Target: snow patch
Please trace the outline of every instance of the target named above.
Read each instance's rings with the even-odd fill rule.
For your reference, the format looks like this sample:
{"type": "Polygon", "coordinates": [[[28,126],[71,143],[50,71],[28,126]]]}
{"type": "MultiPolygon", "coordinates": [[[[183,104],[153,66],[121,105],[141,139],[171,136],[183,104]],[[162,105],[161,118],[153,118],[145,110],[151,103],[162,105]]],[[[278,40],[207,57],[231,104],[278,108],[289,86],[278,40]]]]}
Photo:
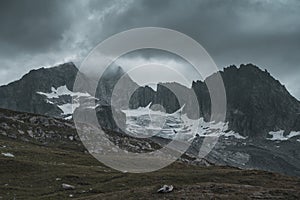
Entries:
{"type": "Polygon", "coordinates": [[[73,92],[68,89],[66,85],[62,86],[61,86],[56,89],[53,86],[51,89],[52,92],[51,93],[37,92],[38,94],[46,96],[49,99],[56,98],[60,98],[58,97],[65,95],[69,95],[73,97],[90,97],[91,95],[89,93],[85,92],[86,93],[77,92],[73,92]]]}
{"type": "MultiPolygon", "coordinates": [[[[51,93],[39,92],[36,93],[47,97],[46,102],[49,104],[54,104],[58,106],[63,112],[62,115],[66,116],[65,119],[71,119],[72,117],[73,116],[68,116],[73,114],[76,108],[77,108],[80,106],[80,102],[79,104],[81,98],[89,99],[93,99],[96,100],[96,98],[91,96],[89,93],[85,92],[86,93],[78,92],[73,92],[68,89],[66,85],[62,86],[61,86],[56,89],[53,86],[51,89],[51,93]],[[63,103],[65,104],[53,103],[58,99],[63,96],[68,96],[72,97],[73,101],[74,102],[63,103]]],[[[97,107],[97,105],[94,107],[90,107],[93,108],[97,107]]]]}
{"type": "Polygon", "coordinates": [[[96,106],[88,106],[85,108],[91,109],[95,109],[99,106],[101,105],[99,104],[94,105],[96,106]]]}
{"type": "Polygon", "coordinates": [[[297,136],[299,136],[300,134],[300,132],[293,131],[289,133],[288,137],[291,138],[297,136]]]}
{"type": "Polygon", "coordinates": [[[65,103],[67,104],[59,105],[57,106],[62,110],[64,115],[69,115],[74,113],[72,112],[76,111],[74,110],[80,106],[80,104],[78,103],[72,103],[74,104],[70,103],[65,103]]]}
{"type": "Polygon", "coordinates": [[[63,119],[67,120],[71,120],[72,119],[72,115],[66,117],[63,119]]]}
{"type": "Polygon", "coordinates": [[[196,133],[201,137],[218,137],[222,136],[228,138],[233,137],[237,139],[247,139],[234,131],[229,131],[228,123],[221,122],[217,123],[213,122],[205,122],[203,118],[196,120],[192,120],[188,118],[186,114],[182,114],[182,109],[170,114],[160,111],[154,111],[150,109],[150,104],[145,107],[140,107],[136,109],[122,110],[126,115],[126,131],[128,131],[130,135],[139,136],[137,137],[150,136],[157,135],[164,138],[173,139],[181,139],[190,141],[194,138],[196,133]]]}
{"type": "Polygon", "coordinates": [[[236,138],[239,139],[246,139],[247,137],[242,136],[238,133],[236,133],[233,131],[229,131],[229,132],[222,134],[226,137],[231,137],[231,136],[236,138]]]}
{"type": "Polygon", "coordinates": [[[277,141],[275,140],[279,141],[277,140],[281,141],[285,141],[293,137],[298,136],[300,135],[300,132],[293,131],[288,134],[289,135],[284,136],[284,132],[285,132],[284,130],[281,130],[277,131],[273,131],[269,132],[269,136],[270,135],[273,137],[271,138],[267,138],[268,140],[277,141]]]}

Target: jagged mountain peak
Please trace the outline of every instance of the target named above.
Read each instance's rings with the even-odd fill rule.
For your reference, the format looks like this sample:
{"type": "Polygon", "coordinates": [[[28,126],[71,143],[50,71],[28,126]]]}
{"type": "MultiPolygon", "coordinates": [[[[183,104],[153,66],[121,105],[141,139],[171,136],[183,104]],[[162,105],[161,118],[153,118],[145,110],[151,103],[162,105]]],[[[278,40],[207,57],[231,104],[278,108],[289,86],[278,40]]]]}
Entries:
{"type": "Polygon", "coordinates": [[[29,77],[36,76],[37,74],[44,73],[62,72],[60,73],[74,72],[72,73],[79,71],[73,62],[68,62],[66,63],[60,64],[56,66],[50,67],[42,67],[37,69],[33,69],[31,70],[22,77],[21,79],[29,77]]]}
{"type": "Polygon", "coordinates": [[[258,66],[251,63],[247,63],[249,64],[242,64],[238,67],[234,65],[230,65],[229,67],[226,67],[219,73],[234,76],[236,76],[246,78],[252,81],[255,80],[266,81],[273,81],[275,84],[275,82],[283,87],[285,86],[281,84],[279,80],[275,79],[266,69],[263,70],[259,67],[258,66]]]}
{"type": "Polygon", "coordinates": [[[60,65],[48,68],[41,68],[32,70],[26,74],[19,80],[13,82],[7,85],[0,87],[0,96],[2,97],[0,100],[0,108],[6,108],[12,110],[18,111],[22,111],[40,114],[44,114],[54,116],[59,116],[63,111],[56,106],[45,99],[45,97],[38,92],[49,93],[53,92],[53,90],[63,86],[68,90],[72,91],[75,78],[77,74],[78,70],[72,61],[68,63],[60,64],[60,65]]]}
{"type": "MultiPolygon", "coordinates": [[[[13,86],[15,85],[19,87],[22,87],[22,85],[30,85],[32,90],[41,90],[47,92],[51,91],[51,87],[52,87],[56,88],[60,86],[64,83],[67,85],[68,89],[72,90],[73,85],[72,84],[70,80],[70,79],[74,79],[78,71],[77,67],[71,62],[69,62],[52,67],[48,68],[43,67],[36,69],[31,70],[27,73],[20,79],[9,84],[6,86],[13,86]],[[61,80],[59,81],[53,81],[55,80],[61,80]],[[49,82],[53,82],[50,85],[49,82]]],[[[5,86],[0,86],[3,87],[7,87],[5,86]]]]}
{"type": "Polygon", "coordinates": [[[298,130],[299,128],[295,123],[298,117],[297,114],[300,110],[300,102],[289,93],[287,89],[266,70],[261,70],[258,66],[251,64],[242,64],[239,68],[232,66],[225,68],[223,72],[220,72],[225,86],[228,104],[227,119],[231,128],[244,135],[248,135],[263,136],[271,130],[298,130]]]}
{"type": "Polygon", "coordinates": [[[290,103],[296,105],[292,107],[298,107],[299,102],[296,98],[291,95],[284,85],[280,83],[280,81],[276,79],[266,70],[261,70],[258,66],[251,64],[245,64],[247,65],[242,64],[239,68],[232,66],[225,68],[223,72],[220,72],[224,82],[226,90],[234,90],[240,94],[243,93],[243,97],[250,97],[255,98],[255,97],[272,99],[275,101],[280,101],[278,100],[286,101],[290,103]]]}
{"type": "Polygon", "coordinates": [[[65,74],[72,74],[72,75],[78,72],[78,70],[74,63],[72,62],[68,62],[66,63],[60,64],[56,66],[50,67],[42,67],[35,69],[30,70],[29,72],[24,75],[18,80],[12,82],[5,85],[0,86],[0,88],[7,87],[7,86],[23,84],[28,81],[32,81],[32,79],[36,79],[41,78],[45,76],[58,75],[58,73],[60,73],[62,74],[58,76],[62,76],[65,74]]]}
{"type": "Polygon", "coordinates": [[[241,77],[245,77],[251,79],[251,80],[258,79],[263,79],[266,81],[275,81],[280,84],[280,82],[273,77],[266,69],[264,70],[253,64],[249,63],[250,64],[242,64],[238,67],[234,65],[232,65],[223,69],[224,70],[219,73],[223,74],[227,74],[232,75],[232,76],[237,75],[241,77]]]}
{"type": "MultiPolygon", "coordinates": [[[[288,132],[292,130],[298,131],[300,128],[299,122],[300,105],[299,101],[294,98],[281,83],[277,80],[266,70],[261,70],[258,66],[251,64],[243,64],[238,67],[234,65],[230,66],[219,72],[223,80],[226,92],[227,102],[227,113],[226,120],[229,124],[230,129],[235,131],[244,136],[252,136],[265,137],[269,131],[280,130],[285,130],[288,132]]],[[[172,92],[162,88],[162,89],[151,93],[147,92],[147,98],[143,98],[146,92],[139,90],[135,96],[134,107],[141,105],[146,105],[151,102],[161,103],[164,107],[168,108],[167,111],[172,112],[179,109],[178,98],[172,92]],[[140,98],[142,103],[137,103],[140,98]]],[[[192,90],[194,90],[198,99],[201,115],[206,121],[210,121],[210,111],[211,105],[209,92],[205,82],[216,77],[217,72],[203,81],[199,80],[192,83],[192,90]]],[[[183,87],[177,83],[169,83],[169,86],[181,90],[183,87]]],[[[190,105],[191,108],[195,107],[195,103],[190,100],[186,100],[186,105],[190,105]]],[[[190,89],[186,88],[186,93],[182,93],[188,95],[190,89]]]]}
{"type": "Polygon", "coordinates": [[[102,78],[102,79],[106,81],[109,80],[117,80],[122,76],[125,74],[125,73],[122,67],[118,65],[114,64],[111,64],[104,72],[102,78]]]}

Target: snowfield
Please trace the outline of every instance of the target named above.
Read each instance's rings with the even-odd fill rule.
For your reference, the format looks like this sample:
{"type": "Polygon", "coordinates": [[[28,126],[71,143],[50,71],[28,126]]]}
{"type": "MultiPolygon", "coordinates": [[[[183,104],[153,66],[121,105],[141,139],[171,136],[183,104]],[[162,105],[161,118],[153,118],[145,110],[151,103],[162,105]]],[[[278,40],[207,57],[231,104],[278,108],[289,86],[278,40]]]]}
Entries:
{"type": "Polygon", "coordinates": [[[234,131],[228,131],[228,123],[218,122],[220,123],[210,122],[205,122],[203,118],[201,118],[198,120],[193,120],[189,119],[186,115],[181,113],[182,109],[180,109],[172,114],[168,114],[164,112],[150,110],[150,104],[145,107],[139,107],[138,109],[122,110],[126,115],[126,129],[130,134],[138,137],[147,136],[152,136],[156,135],[164,138],[173,139],[178,138],[176,139],[192,140],[197,134],[201,137],[227,137],[225,138],[233,137],[237,139],[247,139],[234,131]]]}
{"type": "Polygon", "coordinates": [[[52,92],[51,93],[37,92],[38,94],[46,96],[49,99],[56,98],[60,98],[58,97],[65,95],[69,95],[73,97],[88,97],[92,96],[88,93],[74,92],[73,92],[68,89],[66,85],[62,86],[61,86],[56,89],[53,86],[51,89],[52,92]]]}
{"type": "MultiPolygon", "coordinates": [[[[92,105],[92,101],[90,100],[96,100],[96,98],[92,97],[89,93],[73,92],[68,89],[66,85],[62,86],[61,86],[56,89],[53,86],[51,89],[51,93],[39,92],[37,92],[37,94],[42,95],[46,97],[46,102],[50,104],[54,104],[58,106],[62,111],[63,112],[62,115],[67,117],[64,118],[66,119],[70,119],[73,117],[69,115],[71,115],[74,113],[75,109],[79,107],[82,104],[80,103],[82,99],[89,100],[86,102],[90,102],[92,105]],[[63,96],[67,96],[72,98],[73,102],[63,103],[61,104],[55,103],[56,100],[65,97],[63,96]]],[[[94,108],[97,106],[89,106],[94,108]]]]}
{"type": "MultiPolygon", "coordinates": [[[[296,136],[300,136],[300,132],[293,131],[288,134],[289,135],[284,136],[284,132],[285,132],[284,130],[280,130],[278,131],[273,131],[269,132],[269,136],[270,135],[273,137],[271,138],[267,138],[268,140],[279,141],[284,141],[296,136]]],[[[297,141],[300,142],[299,138],[297,141]]]]}

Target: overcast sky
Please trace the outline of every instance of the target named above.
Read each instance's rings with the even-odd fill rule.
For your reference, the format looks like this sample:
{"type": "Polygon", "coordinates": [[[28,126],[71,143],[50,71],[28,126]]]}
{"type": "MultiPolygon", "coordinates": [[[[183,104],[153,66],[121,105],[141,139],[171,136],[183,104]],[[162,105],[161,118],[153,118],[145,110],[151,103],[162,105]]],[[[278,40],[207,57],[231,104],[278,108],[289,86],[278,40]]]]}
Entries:
{"type": "Polygon", "coordinates": [[[300,1],[296,0],[201,0],[195,1],[169,0],[109,0],[105,1],[93,0],[74,0],[70,1],[58,0],[0,0],[0,84],[5,84],[19,78],[31,69],[43,66],[49,66],[68,61],[74,61],[78,65],[91,49],[100,42],[113,34],[132,28],[148,26],[158,26],[177,30],[195,39],[205,48],[215,61],[220,69],[231,64],[253,63],[268,71],[276,78],[286,85],[290,92],[300,100],[300,1]]]}

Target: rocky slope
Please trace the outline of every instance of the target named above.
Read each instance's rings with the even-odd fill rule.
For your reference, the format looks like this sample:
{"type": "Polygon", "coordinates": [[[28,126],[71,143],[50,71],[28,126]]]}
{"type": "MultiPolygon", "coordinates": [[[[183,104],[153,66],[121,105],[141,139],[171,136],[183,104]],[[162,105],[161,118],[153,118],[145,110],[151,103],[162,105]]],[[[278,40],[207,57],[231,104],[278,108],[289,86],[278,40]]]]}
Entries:
{"type": "MultiPolygon", "coordinates": [[[[123,173],[115,171],[103,165],[91,156],[81,144],[73,125],[70,121],[33,114],[0,109],[0,116],[0,199],[65,199],[69,198],[84,199],[119,199],[123,198],[134,199],[209,199],[213,198],[220,199],[299,199],[300,195],[300,178],[289,177],[274,173],[254,170],[241,170],[237,168],[218,166],[201,166],[190,164],[183,160],[174,163],[166,168],[152,173],[138,174],[123,173]],[[164,184],[170,184],[174,186],[174,192],[167,194],[159,194],[155,192],[164,184]]],[[[151,141],[132,138],[125,139],[120,133],[108,132],[111,139],[124,147],[132,146],[128,150],[133,152],[152,151],[159,147],[151,141]]]]}
{"type": "MultiPolygon", "coordinates": [[[[28,142],[34,144],[46,146],[51,147],[61,147],[73,149],[81,151],[86,151],[77,133],[76,128],[73,122],[69,120],[67,120],[28,113],[20,112],[13,111],[4,109],[0,109],[0,134],[1,136],[19,141],[28,142]]],[[[143,149],[153,150],[152,146],[157,146],[158,144],[152,142],[147,140],[140,140],[124,135],[121,133],[117,134],[111,130],[110,126],[106,131],[112,140],[124,146],[128,145],[128,150],[130,150],[130,145],[128,144],[134,143],[136,148],[134,149],[139,152],[143,149]],[[129,142],[127,145],[126,141],[129,142]]]]}

